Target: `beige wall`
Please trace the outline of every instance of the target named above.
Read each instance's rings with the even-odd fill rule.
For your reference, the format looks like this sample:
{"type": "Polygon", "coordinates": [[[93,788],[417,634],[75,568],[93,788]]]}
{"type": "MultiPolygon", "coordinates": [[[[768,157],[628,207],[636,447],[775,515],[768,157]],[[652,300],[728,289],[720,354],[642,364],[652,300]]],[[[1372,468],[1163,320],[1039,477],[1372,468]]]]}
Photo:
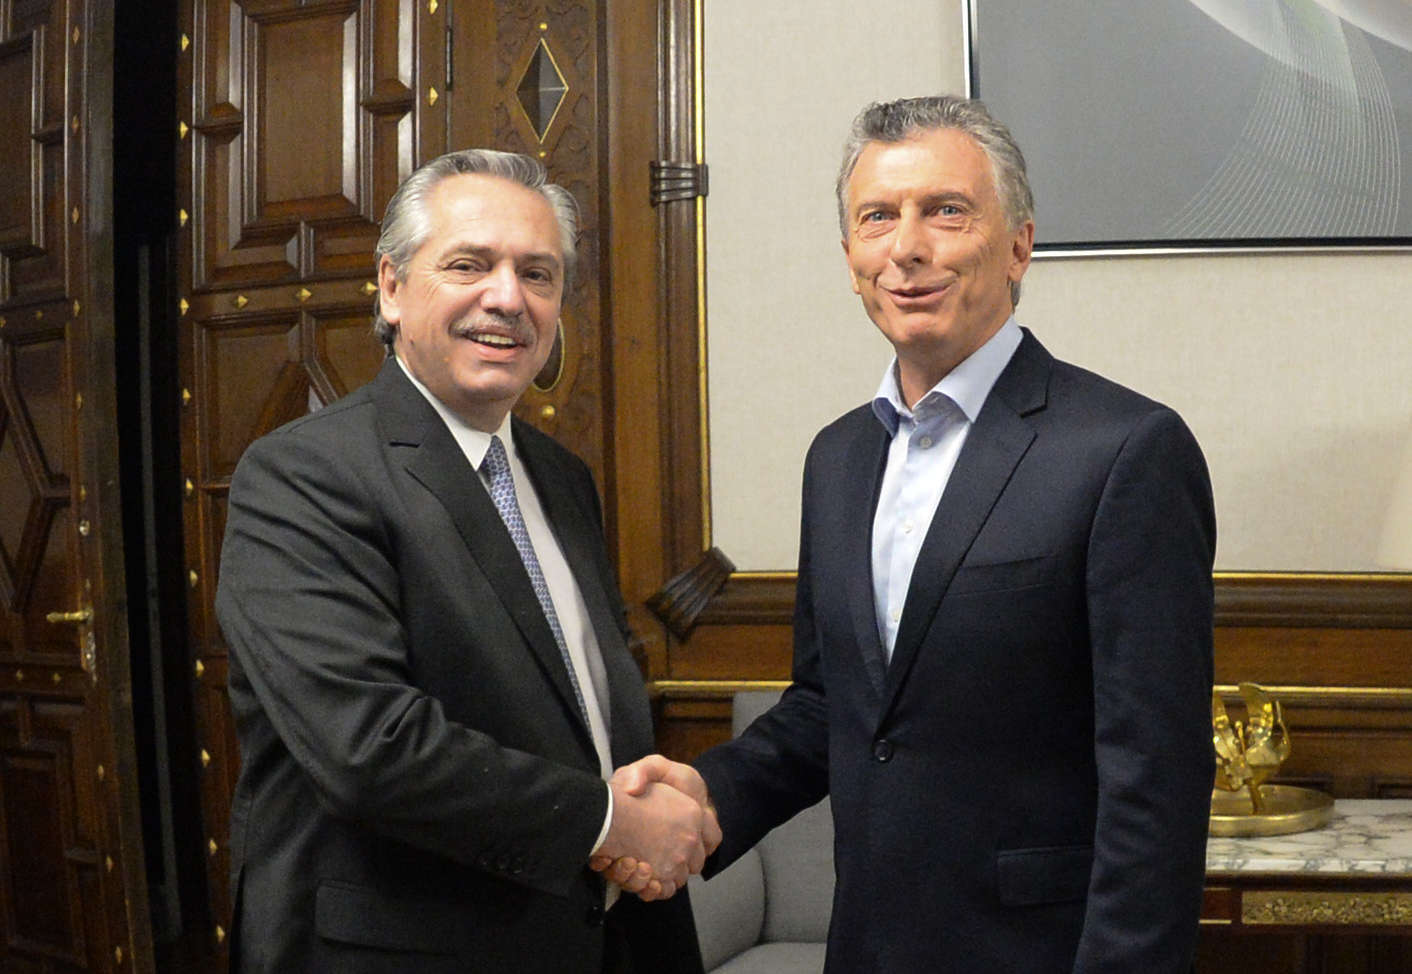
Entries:
{"type": "MultiPolygon", "coordinates": [[[[793,568],[798,518],[798,481],[804,452],[817,429],[872,395],[891,353],[860,309],[845,273],[833,200],[833,179],[848,122],[866,101],[964,87],[961,8],[902,0],[869,4],[867,24],[845,0],[711,0],[705,5],[705,132],[711,187],[706,209],[709,432],[712,538],[744,571],[793,568]]],[[[1204,447],[1212,470],[1220,528],[1218,567],[1230,570],[1369,570],[1403,443],[1412,425],[1412,254],[1244,254],[1045,258],[1032,265],[1017,317],[1056,353],[1173,405],[1184,415],[1204,447]]]]}

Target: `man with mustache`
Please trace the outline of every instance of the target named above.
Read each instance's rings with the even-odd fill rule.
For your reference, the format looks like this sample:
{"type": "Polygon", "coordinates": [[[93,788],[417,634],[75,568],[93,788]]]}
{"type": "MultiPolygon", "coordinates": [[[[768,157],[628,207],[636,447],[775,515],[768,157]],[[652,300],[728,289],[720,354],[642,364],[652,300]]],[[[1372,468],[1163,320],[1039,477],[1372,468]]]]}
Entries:
{"type": "MultiPolygon", "coordinates": [[[[1213,503],[1203,454],[1174,411],[1051,356],[1013,317],[1034,240],[1033,203],[1019,146],[979,102],[947,96],[871,105],[856,120],[836,186],[842,241],[853,289],[896,354],[874,398],[819,432],[805,462],[792,681],[779,703],[733,741],[706,753],[697,763],[726,835],[707,872],[723,868],[777,824],[829,794],[836,831],[836,884],[826,966],[836,974],[942,972],[1185,972],[1191,967],[1204,879],[1204,850],[1214,765],[1211,741],[1213,503]]],[[[702,787],[694,770],[655,757],[634,770],[635,777],[702,787]]]]}
{"type": "Polygon", "coordinates": [[[623,610],[605,548],[596,488],[585,463],[510,412],[549,356],[575,260],[576,206],[531,157],[470,149],[438,158],[412,174],[389,201],[378,246],[375,330],[390,354],[370,385],[253,443],[232,478],[217,600],[219,620],[230,647],[230,697],[244,761],[232,804],[233,972],[540,972],[558,974],[700,972],[701,964],[686,896],[653,903],[622,896],[587,866],[592,855],[630,856],[646,865],[624,881],[649,895],[670,896],[720,839],[713,816],[699,801],[663,784],[629,793],[609,777],[613,768],[648,753],[653,741],[647,698],[629,652],[623,610]]]}

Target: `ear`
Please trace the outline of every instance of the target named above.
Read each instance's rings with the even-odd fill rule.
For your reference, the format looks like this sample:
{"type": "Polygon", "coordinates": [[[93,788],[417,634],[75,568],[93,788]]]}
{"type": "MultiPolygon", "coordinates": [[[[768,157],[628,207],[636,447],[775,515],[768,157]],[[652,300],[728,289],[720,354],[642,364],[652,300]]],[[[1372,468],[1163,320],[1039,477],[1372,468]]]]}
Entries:
{"type": "Polygon", "coordinates": [[[1018,283],[1024,275],[1031,261],[1032,256],[1035,226],[1032,220],[1025,223],[1020,229],[1016,231],[1012,239],[1011,261],[1008,272],[1010,282],[1018,283]]]}
{"type": "Polygon", "coordinates": [[[861,291],[858,277],[849,258],[850,255],[848,239],[845,237],[840,241],[845,257],[851,283],[852,289],[855,294],[861,295],[861,291]]]}
{"type": "Polygon", "coordinates": [[[400,321],[400,306],[398,301],[400,290],[403,285],[396,277],[393,262],[389,256],[385,255],[380,258],[378,270],[379,308],[384,318],[392,325],[398,325],[400,321]]]}

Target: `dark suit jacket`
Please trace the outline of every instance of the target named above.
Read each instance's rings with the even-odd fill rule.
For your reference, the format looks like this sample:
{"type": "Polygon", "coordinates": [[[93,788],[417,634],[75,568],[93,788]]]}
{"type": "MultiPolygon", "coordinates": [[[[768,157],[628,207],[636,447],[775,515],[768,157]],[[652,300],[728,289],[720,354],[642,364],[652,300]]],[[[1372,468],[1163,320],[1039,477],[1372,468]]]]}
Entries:
{"type": "MultiPolygon", "coordinates": [[[[244,762],[232,806],[233,970],[271,972],[600,972],[604,952],[603,882],[585,864],[606,812],[606,790],[557,647],[512,541],[483,485],[436,412],[390,358],[371,385],[252,444],[233,475],[217,602],[218,617],[230,647],[230,695],[244,762]]],[[[513,434],[589,609],[607,672],[615,765],[648,753],[653,741],[647,697],[628,651],[623,613],[601,535],[601,516],[591,474],[581,460],[518,420],[513,434]]],[[[687,901],[648,905],[624,896],[609,925],[626,931],[642,971],[701,971],[687,901]]]]}
{"type": "Polygon", "coordinates": [[[699,761],[726,836],[710,867],[720,869],[780,821],[829,792],[836,826],[836,889],[827,957],[831,972],[1186,972],[1197,933],[1213,762],[1211,739],[1213,508],[1206,466],[1192,436],[1173,411],[1053,357],[1027,332],[969,433],[918,558],[890,665],[884,665],[870,578],[870,528],[889,440],[869,406],[847,414],[818,434],[806,461],[792,687],[739,739],[709,752],[699,761]]]}

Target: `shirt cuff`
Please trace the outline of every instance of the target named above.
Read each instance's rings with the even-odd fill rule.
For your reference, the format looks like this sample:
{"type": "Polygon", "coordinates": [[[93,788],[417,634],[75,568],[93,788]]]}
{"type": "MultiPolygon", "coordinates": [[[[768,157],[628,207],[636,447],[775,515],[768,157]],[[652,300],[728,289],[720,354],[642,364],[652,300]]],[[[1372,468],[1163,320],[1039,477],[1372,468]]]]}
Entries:
{"type": "Polygon", "coordinates": [[[607,788],[608,796],[607,806],[603,823],[599,833],[592,847],[593,852],[598,850],[606,840],[611,826],[614,806],[613,801],[612,788],[605,783],[605,788],[607,788]]]}

